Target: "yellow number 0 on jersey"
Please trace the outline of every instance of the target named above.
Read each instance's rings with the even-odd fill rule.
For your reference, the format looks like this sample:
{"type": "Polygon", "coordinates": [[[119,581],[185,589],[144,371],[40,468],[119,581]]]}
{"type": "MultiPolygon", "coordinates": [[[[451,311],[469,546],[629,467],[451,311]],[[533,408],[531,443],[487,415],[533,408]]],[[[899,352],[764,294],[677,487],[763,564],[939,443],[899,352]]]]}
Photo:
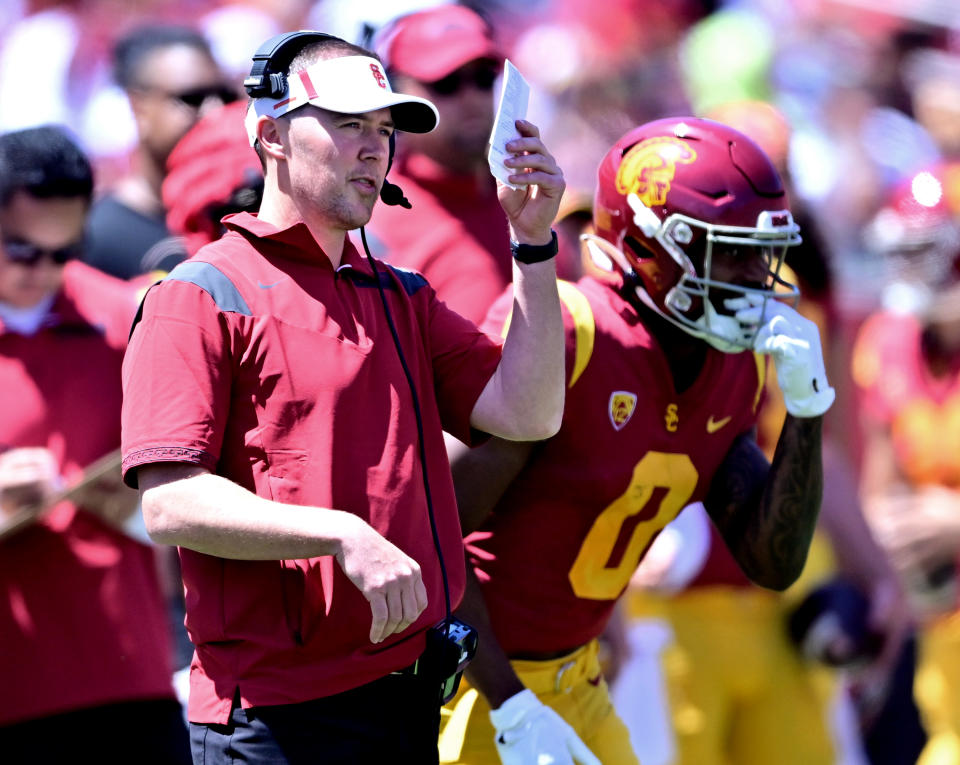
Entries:
{"type": "Polygon", "coordinates": [[[580,598],[606,600],[618,597],[634,572],[651,537],[673,519],[688,502],[697,484],[698,473],[688,455],[650,451],[635,466],[630,484],[625,492],[607,507],[595,520],[581,547],[568,576],[575,593],[580,598]],[[647,520],[637,524],[619,564],[615,568],[607,566],[625,521],[643,510],[658,486],[667,490],[655,514],[647,520]]]}

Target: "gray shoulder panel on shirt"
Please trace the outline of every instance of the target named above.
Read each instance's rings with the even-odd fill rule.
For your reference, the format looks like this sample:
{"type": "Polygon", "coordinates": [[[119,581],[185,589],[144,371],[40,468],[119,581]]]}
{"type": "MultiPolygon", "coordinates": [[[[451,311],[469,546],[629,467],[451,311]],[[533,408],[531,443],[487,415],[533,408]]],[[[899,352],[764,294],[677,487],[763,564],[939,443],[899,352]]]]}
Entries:
{"type": "Polygon", "coordinates": [[[238,313],[248,316],[253,314],[240,292],[231,280],[221,271],[211,264],[199,261],[187,261],[177,265],[164,279],[164,281],[179,281],[194,284],[209,294],[221,311],[238,313]]]}

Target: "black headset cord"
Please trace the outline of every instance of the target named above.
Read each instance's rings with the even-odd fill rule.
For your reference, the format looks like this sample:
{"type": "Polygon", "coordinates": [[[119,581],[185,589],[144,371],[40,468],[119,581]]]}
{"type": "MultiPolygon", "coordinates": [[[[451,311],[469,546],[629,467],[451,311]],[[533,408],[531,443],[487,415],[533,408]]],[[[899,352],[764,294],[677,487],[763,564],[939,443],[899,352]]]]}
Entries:
{"type": "Polygon", "coordinates": [[[449,587],[446,568],[437,528],[429,483],[421,408],[412,376],[407,363],[380,278],[380,273],[369,250],[364,227],[360,227],[361,238],[365,253],[373,270],[373,274],[398,356],[410,390],[417,427],[421,470],[431,530],[442,578],[445,602],[445,623],[450,621],[452,614],[449,587]]]}

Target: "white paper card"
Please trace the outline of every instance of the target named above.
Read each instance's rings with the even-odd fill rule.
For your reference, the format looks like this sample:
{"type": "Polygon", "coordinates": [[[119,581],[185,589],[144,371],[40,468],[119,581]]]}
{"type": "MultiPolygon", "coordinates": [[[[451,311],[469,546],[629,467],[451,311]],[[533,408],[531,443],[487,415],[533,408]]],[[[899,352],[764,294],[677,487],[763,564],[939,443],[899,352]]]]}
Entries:
{"type": "Polygon", "coordinates": [[[488,163],[493,176],[512,188],[518,188],[509,182],[508,177],[517,171],[504,165],[504,160],[512,155],[505,148],[506,142],[521,137],[515,126],[516,119],[526,119],[530,90],[530,86],[518,70],[510,61],[506,59],[503,73],[501,94],[491,135],[488,156],[488,163]]]}

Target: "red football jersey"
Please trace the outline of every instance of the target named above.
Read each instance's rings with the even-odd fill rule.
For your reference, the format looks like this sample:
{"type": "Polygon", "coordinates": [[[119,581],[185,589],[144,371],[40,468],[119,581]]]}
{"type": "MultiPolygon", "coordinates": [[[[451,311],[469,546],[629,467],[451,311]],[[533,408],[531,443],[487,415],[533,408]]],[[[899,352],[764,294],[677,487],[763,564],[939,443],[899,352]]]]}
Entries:
{"type": "MultiPolygon", "coordinates": [[[[704,498],[714,473],[737,436],[753,427],[762,395],[766,362],[752,353],[728,354],[709,349],[702,373],[690,388],[678,394],[665,356],[632,307],[612,286],[586,276],[575,286],[561,282],[566,332],[568,391],[560,433],[536,447],[526,467],[508,489],[483,527],[467,538],[468,554],[482,584],[495,631],[507,653],[563,651],[585,643],[601,634],[612,609],[654,537],[685,505],[704,498]]],[[[494,333],[502,325],[510,305],[509,294],[492,307],[485,329],[494,333]]]]}
{"type": "Polygon", "coordinates": [[[932,484],[960,487],[960,375],[952,374],[937,379],[930,372],[924,359],[921,345],[922,327],[917,317],[880,312],[869,318],[860,329],[854,348],[852,367],[861,398],[860,404],[865,417],[889,428],[898,468],[913,485],[932,484]]]}

